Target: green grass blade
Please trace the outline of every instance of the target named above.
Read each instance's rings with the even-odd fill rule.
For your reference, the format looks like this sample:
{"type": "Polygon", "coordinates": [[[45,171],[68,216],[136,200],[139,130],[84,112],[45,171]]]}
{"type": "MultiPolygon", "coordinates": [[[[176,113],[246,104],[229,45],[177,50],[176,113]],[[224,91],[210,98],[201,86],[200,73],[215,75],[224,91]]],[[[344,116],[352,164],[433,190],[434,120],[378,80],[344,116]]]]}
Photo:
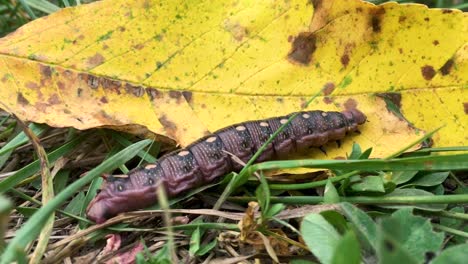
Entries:
{"type": "MultiPolygon", "coordinates": [[[[0,182],[0,193],[3,193],[14,187],[16,185],[21,181],[34,174],[40,169],[40,161],[36,160],[18,171],[14,174],[4,180],[0,182]]],[[[74,150],[77,145],[81,143],[85,135],[81,135],[72,140],[55,150],[51,152],[48,156],[48,160],[52,163],[56,161],[57,159],[70,152],[74,150]]]]}
{"type": "Polygon", "coordinates": [[[29,6],[27,2],[27,0],[19,0],[19,1],[22,5],[25,10],[32,19],[36,19],[38,17],[35,14],[29,6]]]}
{"type": "Polygon", "coordinates": [[[22,252],[28,244],[34,240],[41,230],[40,226],[42,226],[51,213],[77,191],[104,172],[109,171],[119,165],[124,163],[134,157],[138,152],[151,143],[151,140],[143,140],[121,151],[111,158],[105,161],[97,167],[89,172],[88,174],[70,185],[61,192],[52,200],[37,211],[32,218],[25,223],[22,228],[18,230],[14,238],[11,240],[1,258],[0,263],[3,264],[7,264],[13,262],[17,255],[17,251],[22,252]]]}
{"type": "Polygon", "coordinates": [[[50,2],[43,0],[24,0],[24,1],[28,6],[36,9],[45,13],[50,14],[60,10],[60,7],[59,7],[55,5],[50,2]]]}
{"type": "MultiPolygon", "coordinates": [[[[454,195],[438,195],[416,196],[380,196],[376,197],[368,196],[340,197],[340,201],[358,204],[383,205],[395,204],[402,205],[432,204],[459,204],[468,203],[468,194],[458,194],[454,195]]],[[[297,196],[287,197],[271,196],[269,201],[273,203],[296,204],[294,205],[303,204],[314,204],[323,203],[323,197],[319,196],[297,196]]],[[[255,201],[255,197],[248,196],[244,197],[232,197],[227,200],[237,202],[244,202],[255,201]]]]}
{"type": "Polygon", "coordinates": [[[338,170],[362,170],[369,171],[382,170],[397,171],[420,170],[464,170],[468,169],[468,154],[457,154],[453,155],[415,157],[385,160],[384,159],[366,160],[304,160],[282,161],[274,161],[261,163],[251,166],[250,171],[253,172],[261,170],[270,170],[294,168],[302,167],[309,168],[318,168],[338,170]]]}

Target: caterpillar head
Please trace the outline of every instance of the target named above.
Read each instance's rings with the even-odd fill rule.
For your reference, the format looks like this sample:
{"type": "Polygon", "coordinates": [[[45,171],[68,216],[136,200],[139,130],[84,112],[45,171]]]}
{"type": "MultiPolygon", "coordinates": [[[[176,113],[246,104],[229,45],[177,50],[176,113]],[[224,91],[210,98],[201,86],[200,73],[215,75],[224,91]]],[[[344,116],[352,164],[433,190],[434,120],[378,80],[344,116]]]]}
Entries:
{"type": "Polygon", "coordinates": [[[156,202],[157,197],[156,194],[157,187],[160,182],[156,182],[155,177],[152,177],[150,170],[143,168],[138,168],[128,173],[128,175],[114,175],[106,177],[105,182],[101,190],[89,204],[86,211],[87,217],[97,223],[103,223],[108,219],[122,212],[127,212],[148,206],[156,202]]]}

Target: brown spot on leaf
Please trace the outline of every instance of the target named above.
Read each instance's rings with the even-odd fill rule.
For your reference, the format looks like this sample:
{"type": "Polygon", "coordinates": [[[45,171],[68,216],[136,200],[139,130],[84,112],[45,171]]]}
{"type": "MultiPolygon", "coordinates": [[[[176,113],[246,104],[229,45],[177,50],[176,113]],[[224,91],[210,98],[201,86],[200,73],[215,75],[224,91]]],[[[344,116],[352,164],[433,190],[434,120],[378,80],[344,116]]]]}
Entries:
{"type": "Polygon", "coordinates": [[[327,82],[323,87],[323,91],[324,95],[329,95],[333,92],[335,88],[335,84],[332,82],[327,82]]]}
{"type": "Polygon", "coordinates": [[[401,103],[402,97],[400,93],[394,93],[390,92],[388,93],[377,93],[376,96],[377,96],[390,101],[399,109],[401,109],[401,103]]]}
{"type": "Polygon", "coordinates": [[[103,95],[100,99],[100,102],[107,104],[108,102],[107,98],[104,96],[103,95]]]}
{"type": "Polygon", "coordinates": [[[349,59],[350,61],[348,54],[343,54],[341,58],[341,62],[344,67],[346,68],[349,63],[349,59]]]}
{"type": "Polygon", "coordinates": [[[103,63],[105,59],[101,54],[97,53],[93,56],[88,58],[87,63],[89,68],[92,68],[97,66],[103,63]]]}
{"type": "Polygon", "coordinates": [[[146,91],[151,100],[158,99],[163,97],[163,94],[161,92],[154,88],[146,88],[146,91]]]}
{"type": "Polygon", "coordinates": [[[91,75],[86,75],[83,77],[86,77],[86,80],[85,80],[89,87],[93,89],[97,89],[99,86],[100,81],[99,77],[91,75]]]}
{"type": "Polygon", "coordinates": [[[57,94],[53,94],[50,98],[49,96],[48,103],[50,105],[60,104],[61,102],[61,101],[58,95],[57,94]]]}
{"type": "Polygon", "coordinates": [[[314,34],[309,32],[302,32],[294,39],[290,53],[288,55],[288,59],[293,62],[299,63],[304,65],[308,65],[311,62],[313,53],[316,49],[316,38],[314,34]]]}
{"type": "Polygon", "coordinates": [[[42,112],[44,113],[49,106],[48,104],[42,102],[38,102],[34,104],[34,107],[37,111],[42,112]]]}
{"type": "Polygon", "coordinates": [[[467,114],[468,114],[468,102],[464,102],[463,105],[464,109],[464,113],[467,114]]]}
{"type": "Polygon", "coordinates": [[[376,8],[370,11],[370,24],[374,33],[377,33],[381,31],[381,28],[383,16],[385,14],[385,10],[383,7],[379,6],[376,7],[376,8]]]}
{"type": "Polygon", "coordinates": [[[345,109],[347,110],[356,109],[358,104],[353,98],[349,98],[344,104],[345,109]]]}
{"type": "Polygon", "coordinates": [[[121,94],[120,87],[122,86],[121,82],[117,80],[113,80],[105,78],[102,78],[101,80],[101,84],[104,89],[112,91],[118,94],[119,95],[121,94]]]}
{"type": "Polygon", "coordinates": [[[177,100],[178,101],[179,101],[182,95],[179,91],[169,91],[169,97],[177,100]]]}
{"type": "Polygon", "coordinates": [[[422,77],[423,76],[425,80],[430,80],[435,76],[436,72],[433,67],[429,65],[426,65],[421,68],[422,77]]]}
{"type": "Polygon", "coordinates": [[[139,50],[143,49],[144,48],[144,44],[140,43],[141,44],[134,45],[133,48],[139,50]]]}
{"type": "Polygon", "coordinates": [[[30,104],[28,100],[25,98],[21,92],[18,92],[17,97],[17,103],[18,103],[24,106],[27,105],[29,105],[30,104]]]}
{"type": "Polygon", "coordinates": [[[326,104],[330,104],[333,103],[334,100],[333,97],[326,96],[323,98],[323,102],[326,104]]]}
{"type": "Polygon", "coordinates": [[[4,74],[1,80],[4,84],[8,79],[8,74],[4,74]]]}
{"type": "Polygon", "coordinates": [[[127,29],[125,27],[121,26],[120,25],[117,29],[121,32],[123,32],[127,29]]]}
{"type": "Polygon", "coordinates": [[[83,90],[82,88],[78,88],[77,91],[77,95],[79,98],[82,94],[83,90]]]}
{"type": "Polygon", "coordinates": [[[426,22],[430,21],[430,18],[429,17],[425,17],[424,19],[426,22]]]}
{"type": "Polygon", "coordinates": [[[144,88],[141,86],[135,86],[128,83],[125,85],[125,89],[128,94],[133,94],[134,96],[139,97],[143,96],[144,92],[144,88]]]}
{"type": "Polygon", "coordinates": [[[192,101],[192,92],[190,91],[183,91],[182,94],[188,103],[191,103],[192,101]]]}
{"type": "Polygon", "coordinates": [[[26,87],[30,89],[38,89],[39,87],[39,85],[33,82],[27,82],[25,86],[26,87]]]}
{"type": "Polygon", "coordinates": [[[442,12],[444,14],[452,13],[454,11],[451,9],[443,9],[442,12]]]}
{"type": "Polygon", "coordinates": [[[65,90],[65,84],[61,81],[59,81],[56,83],[58,88],[61,90],[65,90]]]}
{"type": "Polygon", "coordinates": [[[281,97],[277,97],[276,100],[278,103],[283,103],[284,101],[285,100],[281,97]]]}
{"type": "Polygon", "coordinates": [[[64,70],[62,74],[66,79],[70,80],[74,75],[74,74],[73,72],[69,70],[65,70],[65,72],[64,70]]]}
{"type": "Polygon", "coordinates": [[[403,52],[403,49],[401,48],[398,49],[400,54],[404,53],[403,52]]]}
{"type": "Polygon", "coordinates": [[[177,125],[173,122],[168,119],[166,115],[162,115],[158,120],[163,126],[169,137],[173,138],[177,138],[175,137],[177,130],[177,125]]]}
{"type": "Polygon", "coordinates": [[[434,46],[435,46],[439,45],[439,41],[437,40],[435,40],[432,42],[434,46]]]}
{"type": "Polygon", "coordinates": [[[248,29],[241,25],[237,22],[233,22],[228,19],[224,21],[224,29],[231,33],[234,39],[237,41],[241,42],[244,38],[244,37],[248,35],[248,29]]]}
{"type": "Polygon", "coordinates": [[[40,73],[42,76],[42,78],[49,79],[51,78],[52,72],[51,67],[46,65],[40,64],[39,63],[40,73]]]}
{"type": "Polygon", "coordinates": [[[454,60],[452,58],[446,61],[446,63],[438,70],[440,71],[443,76],[444,74],[444,76],[449,74],[450,73],[452,69],[454,64],[454,60]]]}
{"type": "Polygon", "coordinates": [[[405,16],[400,16],[399,19],[399,23],[403,23],[402,22],[406,21],[407,17],[405,16]]]}

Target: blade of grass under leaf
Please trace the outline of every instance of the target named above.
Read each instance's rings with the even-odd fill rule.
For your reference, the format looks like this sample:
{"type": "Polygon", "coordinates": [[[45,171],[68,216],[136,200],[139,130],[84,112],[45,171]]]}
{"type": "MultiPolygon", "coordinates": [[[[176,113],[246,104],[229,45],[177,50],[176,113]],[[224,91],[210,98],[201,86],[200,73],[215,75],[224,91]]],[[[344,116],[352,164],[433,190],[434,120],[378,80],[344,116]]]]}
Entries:
{"type": "MultiPolygon", "coordinates": [[[[40,162],[37,160],[19,170],[14,174],[4,180],[0,182],[0,193],[6,192],[13,187],[23,180],[30,176],[34,174],[39,170],[40,166],[40,162]]],[[[48,155],[48,159],[50,163],[54,162],[59,158],[74,150],[76,146],[82,142],[86,134],[84,134],[75,138],[53,151],[48,155]]]]}

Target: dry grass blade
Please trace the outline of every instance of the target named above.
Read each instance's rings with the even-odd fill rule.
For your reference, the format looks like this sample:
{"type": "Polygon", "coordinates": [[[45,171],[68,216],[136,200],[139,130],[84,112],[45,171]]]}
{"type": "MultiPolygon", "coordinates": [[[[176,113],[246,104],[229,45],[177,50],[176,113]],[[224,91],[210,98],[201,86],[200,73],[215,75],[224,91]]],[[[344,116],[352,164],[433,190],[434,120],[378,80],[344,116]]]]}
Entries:
{"type": "MultiPolygon", "coordinates": [[[[42,203],[45,204],[49,202],[54,196],[53,183],[51,174],[49,168],[50,165],[48,159],[46,152],[41,144],[39,139],[23,121],[16,117],[18,123],[22,128],[24,132],[30,140],[37,154],[40,161],[40,169],[42,180],[42,203]]],[[[48,244],[53,227],[54,223],[55,213],[52,213],[46,222],[38,238],[38,242],[32,255],[29,263],[40,263],[48,244]]]]}

